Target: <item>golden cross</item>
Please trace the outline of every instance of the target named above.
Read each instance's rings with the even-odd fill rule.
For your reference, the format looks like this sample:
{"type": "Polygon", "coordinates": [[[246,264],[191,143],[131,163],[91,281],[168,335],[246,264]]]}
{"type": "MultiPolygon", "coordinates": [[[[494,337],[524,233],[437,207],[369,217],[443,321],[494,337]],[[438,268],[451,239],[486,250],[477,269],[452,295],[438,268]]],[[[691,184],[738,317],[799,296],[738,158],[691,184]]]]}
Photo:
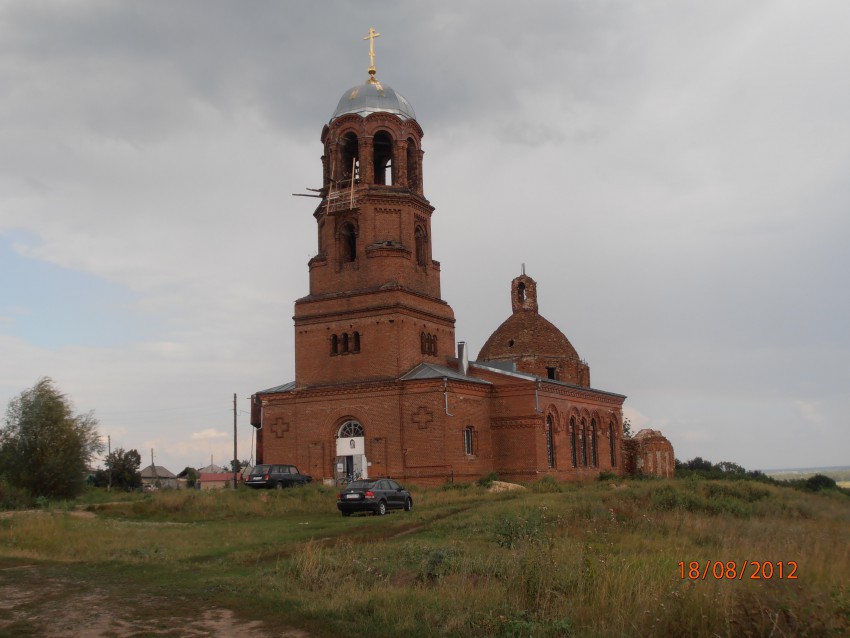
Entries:
{"type": "Polygon", "coordinates": [[[375,72],[374,61],[374,39],[382,35],[376,31],[374,27],[370,27],[369,34],[362,39],[366,40],[370,40],[370,48],[369,52],[370,60],[370,72],[375,72]]]}

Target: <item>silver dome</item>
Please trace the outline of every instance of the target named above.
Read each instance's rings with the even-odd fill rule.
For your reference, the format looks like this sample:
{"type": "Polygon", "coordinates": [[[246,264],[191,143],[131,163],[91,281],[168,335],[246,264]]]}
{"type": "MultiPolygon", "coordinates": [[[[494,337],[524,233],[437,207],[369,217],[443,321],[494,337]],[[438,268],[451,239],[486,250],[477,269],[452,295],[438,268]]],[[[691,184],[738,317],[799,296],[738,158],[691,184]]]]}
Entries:
{"type": "Polygon", "coordinates": [[[415,114],[413,108],[405,98],[390,87],[377,82],[366,82],[365,84],[354,87],[345,92],[332,116],[331,121],[343,115],[350,114],[357,114],[364,117],[374,112],[385,112],[392,113],[403,119],[415,119],[415,114]]]}

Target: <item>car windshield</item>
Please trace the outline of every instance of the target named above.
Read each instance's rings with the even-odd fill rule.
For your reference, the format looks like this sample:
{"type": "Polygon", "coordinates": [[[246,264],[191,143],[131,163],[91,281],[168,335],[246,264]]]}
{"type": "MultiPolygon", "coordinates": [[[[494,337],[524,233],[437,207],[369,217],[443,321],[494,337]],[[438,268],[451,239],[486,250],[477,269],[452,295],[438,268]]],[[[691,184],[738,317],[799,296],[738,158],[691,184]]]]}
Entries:
{"type": "Polygon", "coordinates": [[[368,489],[374,487],[375,481],[362,480],[358,480],[350,483],[348,488],[359,489],[368,489]]]}
{"type": "Polygon", "coordinates": [[[259,465],[255,466],[250,475],[263,475],[269,473],[270,467],[269,465],[259,465]]]}

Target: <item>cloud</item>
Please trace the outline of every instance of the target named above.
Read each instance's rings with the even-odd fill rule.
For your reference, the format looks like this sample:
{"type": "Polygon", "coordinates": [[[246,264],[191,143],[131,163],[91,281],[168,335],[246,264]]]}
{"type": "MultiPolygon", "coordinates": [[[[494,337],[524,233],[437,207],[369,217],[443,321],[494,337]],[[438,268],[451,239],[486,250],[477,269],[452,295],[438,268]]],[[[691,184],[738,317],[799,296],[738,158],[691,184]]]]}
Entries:
{"type": "Polygon", "coordinates": [[[806,421],[813,424],[821,423],[822,419],[820,412],[817,405],[812,403],[800,400],[796,400],[792,402],[792,404],[802,418],[806,421]]]}
{"type": "Polygon", "coordinates": [[[190,438],[193,440],[204,440],[222,438],[228,438],[228,436],[232,436],[225,432],[216,430],[211,428],[198,432],[192,433],[190,438]]]}
{"type": "Polygon", "coordinates": [[[841,293],[849,263],[850,84],[839,82],[850,47],[841,26],[850,21],[850,4],[756,3],[529,3],[517,28],[515,6],[498,2],[405,4],[330,2],[330,9],[305,3],[105,3],[85,0],[73,3],[6,2],[0,24],[0,85],[13,88],[0,103],[0,237],[16,240],[17,257],[57,268],[39,279],[23,274],[17,291],[4,283],[0,325],[0,403],[47,374],[86,411],[92,409],[125,449],[156,450],[158,462],[176,467],[232,453],[225,438],[195,439],[203,430],[230,431],[233,392],[239,393],[240,450],[251,446],[247,396],[294,378],[292,303],[309,292],[307,260],[316,252],[315,201],[290,196],[321,184],[321,130],[345,89],[365,80],[368,60],[362,34],[376,26],[378,77],[411,100],[424,131],[426,193],[435,208],[432,227],[434,258],[441,261],[442,294],[457,315],[456,336],[476,352],[510,311],[508,288],[523,262],[539,284],[541,313],[561,328],[591,367],[593,386],[626,394],[633,427],[662,427],[681,457],[728,458],[731,446],[744,466],[845,464],[850,432],[831,426],[848,413],[850,296],[841,293]],[[66,317],[97,317],[83,324],[97,338],[75,339],[66,317]],[[800,422],[818,418],[822,428],[804,443],[794,438],[800,422]],[[59,279],[51,273],[75,273],[61,291],[37,284],[59,279]],[[761,440],[766,422],[779,446],[767,454],[761,440]],[[49,344],[33,337],[39,325],[53,335],[49,344]],[[100,282],[84,298],[80,281],[100,282]],[[34,309],[27,317],[11,313],[15,305],[34,309]],[[787,397],[807,397],[788,409],[787,397]]]}

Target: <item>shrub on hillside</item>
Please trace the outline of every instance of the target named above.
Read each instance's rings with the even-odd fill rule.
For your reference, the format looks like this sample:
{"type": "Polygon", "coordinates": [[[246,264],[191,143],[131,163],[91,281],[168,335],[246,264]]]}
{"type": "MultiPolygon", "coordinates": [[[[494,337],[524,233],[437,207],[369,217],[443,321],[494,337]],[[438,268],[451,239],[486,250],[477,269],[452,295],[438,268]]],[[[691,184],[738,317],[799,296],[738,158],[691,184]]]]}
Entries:
{"type": "Polygon", "coordinates": [[[804,488],[810,491],[817,492],[837,488],[837,483],[830,477],[820,474],[815,474],[815,475],[805,480],[804,484],[804,488]]]}

